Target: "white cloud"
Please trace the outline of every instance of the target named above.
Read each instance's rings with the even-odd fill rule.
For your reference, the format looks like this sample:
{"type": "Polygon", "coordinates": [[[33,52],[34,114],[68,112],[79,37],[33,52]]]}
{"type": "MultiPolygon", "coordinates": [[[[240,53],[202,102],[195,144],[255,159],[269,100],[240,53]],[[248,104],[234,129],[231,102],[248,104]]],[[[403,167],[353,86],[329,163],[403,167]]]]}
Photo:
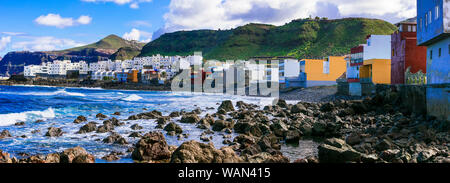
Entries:
{"type": "Polygon", "coordinates": [[[64,18],[59,15],[60,14],[55,14],[49,13],[51,14],[43,15],[42,15],[35,19],[35,22],[40,25],[48,26],[52,26],[56,27],[61,28],[69,27],[79,25],[84,25],[89,24],[92,20],[92,18],[88,16],[84,15],[80,16],[77,20],[75,20],[72,18],[64,18]]]}
{"type": "Polygon", "coordinates": [[[326,8],[332,8],[337,10],[335,17],[329,18],[338,18],[352,16],[363,16],[377,17],[381,18],[388,15],[395,16],[392,18],[409,18],[415,16],[416,0],[379,0],[375,1],[347,0],[171,0],[169,7],[169,11],[164,16],[166,23],[162,29],[167,32],[171,32],[181,30],[208,29],[226,29],[233,28],[250,23],[264,23],[277,25],[281,25],[295,19],[318,15],[327,15],[329,10],[320,6],[324,4],[330,5],[326,8]]]}
{"type": "Polygon", "coordinates": [[[150,42],[152,39],[152,33],[147,32],[143,31],[133,28],[130,33],[125,33],[122,37],[127,40],[133,40],[143,42],[150,42]]]}
{"type": "Polygon", "coordinates": [[[152,2],[152,0],[82,0],[80,1],[89,2],[111,2],[120,5],[130,4],[130,8],[134,9],[138,9],[140,3],[152,2]]]}
{"type": "Polygon", "coordinates": [[[11,36],[7,36],[5,37],[1,37],[0,42],[0,51],[4,50],[6,47],[11,41],[11,36]]]}
{"type": "Polygon", "coordinates": [[[49,36],[46,36],[42,37],[32,37],[30,40],[12,43],[12,48],[14,49],[32,51],[49,51],[60,50],[75,47],[81,46],[85,45],[85,44],[77,42],[73,40],[69,39],[62,39],[56,38],[49,36]]]}

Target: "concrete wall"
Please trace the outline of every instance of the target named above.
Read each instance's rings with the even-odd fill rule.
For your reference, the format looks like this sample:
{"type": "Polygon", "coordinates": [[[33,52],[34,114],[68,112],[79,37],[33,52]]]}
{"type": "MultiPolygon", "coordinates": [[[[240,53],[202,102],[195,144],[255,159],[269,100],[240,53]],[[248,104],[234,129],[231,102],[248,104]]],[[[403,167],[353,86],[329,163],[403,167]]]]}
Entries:
{"type": "Polygon", "coordinates": [[[364,52],[363,57],[364,60],[377,59],[391,59],[391,36],[389,35],[371,35],[371,37],[367,40],[367,44],[364,48],[364,52]]]}
{"type": "Polygon", "coordinates": [[[450,85],[448,84],[446,85],[429,85],[426,89],[426,106],[428,114],[429,115],[437,117],[439,119],[445,120],[449,120],[450,122],[450,106],[449,108],[450,103],[450,99],[449,95],[450,91],[450,85]]]}
{"type": "Polygon", "coordinates": [[[435,38],[441,36],[445,34],[444,30],[448,32],[448,22],[449,13],[448,9],[449,0],[417,0],[417,16],[418,30],[417,39],[419,45],[427,45],[433,42],[435,38]],[[435,6],[439,6],[439,17],[436,19],[435,15],[436,11],[435,6]],[[430,22],[429,13],[431,11],[431,24],[430,22]],[[428,26],[425,20],[428,17],[428,26]],[[446,17],[446,24],[443,17],[446,17]],[[447,27],[444,29],[444,23],[447,27]],[[448,11],[444,11],[444,6],[446,10],[448,11]],[[445,1],[445,6],[443,5],[445,1]]]}
{"type": "Polygon", "coordinates": [[[349,95],[349,83],[347,82],[337,82],[337,95],[349,95]]]}
{"type": "Polygon", "coordinates": [[[354,83],[349,83],[349,95],[354,96],[361,96],[362,94],[361,87],[361,83],[357,82],[352,82],[354,83]]]}

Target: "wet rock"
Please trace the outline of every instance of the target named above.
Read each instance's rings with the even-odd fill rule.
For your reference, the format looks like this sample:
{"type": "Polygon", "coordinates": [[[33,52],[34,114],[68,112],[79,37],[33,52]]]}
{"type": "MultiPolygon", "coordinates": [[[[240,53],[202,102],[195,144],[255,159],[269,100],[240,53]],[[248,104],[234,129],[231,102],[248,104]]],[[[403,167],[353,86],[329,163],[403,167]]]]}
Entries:
{"type": "Polygon", "coordinates": [[[3,130],[0,134],[0,139],[7,138],[13,137],[12,136],[8,130],[3,130]]]}
{"type": "Polygon", "coordinates": [[[89,123],[81,127],[77,133],[80,134],[92,132],[97,130],[97,127],[95,122],[89,122],[89,123]]]}
{"type": "Polygon", "coordinates": [[[233,149],[229,147],[224,147],[219,150],[215,148],[213,144],[205,144],[194,141],[188,141],[179,146],[173,153],[171,157],[171,163],[239,163],[243,161],[240,157],[237,156],[233,149]]]}
{"type": "Polygon", "coordinates": [[[25,126],[25,122],[18,122],[13,125],[17,126],[25,126]]]}
{"type": "Polygon", "coordinates": [[[111,162],[111,161],[115,161],[120,160],[119,154],[120,155],[124,154],[123,153],[113,152],[111,153],[110,154],[103,157],[101,158],[104,160],[111,162]]]}
{"type": "Polygon", "coordinates": [[[186,114],[188,115],[183,115],[180,121],[182,123],[197,123],[201,120],[200,119],[196,114],[186,114]]]}
{"type": "Polygon", "coordinates": [[[280,137],[284,137],[286,132],[288,131],[288,126],[284,123],[280,121],[277,121],[273,123],[270,127],[274,134],[280,137]]]}
{"type": "Polygon", "coordinates": [[[357,133],[352,133],[346,137],[346,143],[350,145],[355,145],[361,143],[361,136],[357,133]]]}
{"type": "Polygon", "coordinates": [[[111,135],[109,136],[104,139],[103,140],[104,143],[113,144],[118,144],[123,145],[128,144],[128,143],[125,138],[123,138],[120,134],[116,133],[112,132],[114,133],[109,134],[111,135]]]}
{"type": "Polygon", "coordinates": [[[170,120],[170,117],[168,116],[162,116],[164,117],[160,117],[156,120],[157,124],[162,126],[167,124],[170,120]]]}
{"type": "Polygon", "coordinates": [[[46,155],[45,159],[45,163],[60,163],[60,154],[56,153],[52,153],[47,155],[46,155]]]}
{"type": "Polygon", "coordinates": [[[84,116],[81,115],[79,116],[75,119],[73,123],[78,124],[84,122],[88,121],[86,120],[88,119],[84,116]]]}
{"type": "Polygon", "coordinates": [[[122,114],[120,112],[116,112],[111,115],[113,115],[120,116],[122,114]]]}
{"type": "Polygon", "coordinates": [[[222,110],[226,112],[225,113],[227,112],[234,111],[234,107],[231,101],[229,100],[225,100],[227,101],[223,101],[220,106],[219,105],[218,111],[222,110]]]}
{"type": "MultiPolygon", "coordinates": [[[[33,131],[31,131],[32,134],[40,133],[41,131],[40,130],[33,130],[33,131]]],[[[1,135],[0,135],[1,136],[1,135]]],[[[1,138],[1,137],[0,137],[1,138]]]]}
{"type": "Polygon", "coordinates": [[[281,99],[278,99],[278,101],[276,105],[282,108],[288,108],[288,105],[285,100],[281,99]]]}
{"type": "Polygon", "coordinates": [[[286,143],[293,143],[298,144],[300,139],[301,134],[298,131],[294,130],[290,130],[286,132],[285,139],[286,143]]]}
{"type": "Polygon", "coordinates": [[[59,137],[63,135],[63,132],[61,128],[50,127],[45,135],[45,136],[50,137],[59,137]]]}
{"type": "Polygon", "coordinates": [[[121,122],[117,119],[113,117],[114,118],[109,119],[104,121],[103,124],[108,123],[110,123],[115,126],[121,126],[125,124],[126,123],[121,122]]]}
{"type": "Polygon", "coordinates": [[[135,115],[130,116],[128,119],[129,120],[147,119],[157,119],[157,118],[162,116],[162,113],[158,111],[154,110],[154,111],[142,113],[135,115]]]}
{"type": "Polygon", "coordinates": [[[248,157],[247,160],[250,163],[289,163],[289,158],[283,156],[278,154],[276,155],[272,155],[268,153],[264,152],[248,157]]]}
{"type": "Polygon", "coordinates": [[[13,158],[11,158],[9,153],[3,152],[1,149],[0,152],[0,164],[3,163],[14,163],[13,158]]]}
{"type": "Polygon", "coordinates": [[[197,125],[197,128],[202,129],[209,129],[211,126],[210,122],[206,119],[204,118],[202,119],[201,119],[197,125]]]}
{"type": "Polygon", "coordinates": [[[437,151],[431,148],[427,149],[425,149],[420,152],[419,153],[417,158],[417,162],[422,163],[429,162],[432,158],[433,157],[437,154],[437,151]]]}
{"type": "Polygon", "coordinates": [[[319,155],[319,159],[320,163],[339,163],[356,162],[360,162],[362,154],[353,149],[350,145],[346,144],[344,140],[334,138],[330,139],[327,139],[324,144],[321,144],[318,148],[319,155]]]}
{"type": "Polygon", "coordinates": [[[74,147],[76,148],[67,149],[60,153],[60,163],[95,163],[95,157],[87,152],[84,148],[80,147],[74,147]]]}
{"type": "Polygon", "coordinates": [[[108,117],[107,116],[101,113],[98,113],[96,116],[96,118],[100,119],[104,119],[108,117]]]}
{"type": "Polygon", "coordinates": [[[171,152],[169,151],[169,147],[165,139],[163,134],[159,132],[151,132],[146,134],[136,143],[135,148],[132,154],[132,159],[135,160],[141,161],[160,160],[169,159],[171,155],[171,152]]]}
{"type": "Polygon", "coordinates": [[[216,131],[220,131],[226,128],[233,128],[233,122],[226,121],[222,120],[216,120],[214,123],[213,127],[212,125],[212,130],[216,131]]]}
{"type": "Polygon", "coordinates": [[[130,127],[132,130],[139,130],[143,129],[143,127],[138,125],[139,124],[135,124],[130,127]]]}
{"type": "Polygon", "coordinates": [[[112,122],[110,121],[105,121],[104,120],[103,125],[99,126],[97,129],[96,133],[105,133],[110,132],[114,130],[114,126],[112,122]]]}
{"type": "Polygon", "coordinates": [[[174,133],[179,134],[183,133],[183,132],[182,128],[178,125],[176,123],[172,122],[173,123],[170,123],[164,127],[164,130],[168,132],[176,132],[174,133]]]}
{"type": "Polygon", "coordinates": [[[323,104],[320,108],[320,111],[325,112],[329,112],[333,110],[335,106],[334,105],[334,104],[330,102],[328,103],[323,104]]]}
{"type": "Polygon", "coordinates": [[[295,105],[291,108],[291,113],[306,113],[307,111],[306,107],[302,104],[300,103],[299,103],[295,105]]]}
{"type": "Polygon", "coordinates": [[[171,113],[170,114],[169,116],[173,118],[181,116],[180,112],[176,111],[171,113]]]}
{"type": "Polygon", "coordinates": [[[139,138],[143,136],[138,132],[134,132],[132,133],[127,137],[139,138]]]}
{"type": "Polygon", "coordinates": [[[201,135],[200,140],[205,142],[209,142],[214,138],[211,136],[207,137],[209,136],[202,136],[201,135]]]}
{"type": "Polygon", "coordinates": [[[44,120],[37,120],[33,123],[40,123],[44,122],[44,120]]]}
{"type": "Polygon", "coordinates": [[[386,139],[383,139],[381,140],[375,145],[375,149],[379,151],[382,151],[393,148],[394,146],[394,145],[390,140],[386,139]]]}

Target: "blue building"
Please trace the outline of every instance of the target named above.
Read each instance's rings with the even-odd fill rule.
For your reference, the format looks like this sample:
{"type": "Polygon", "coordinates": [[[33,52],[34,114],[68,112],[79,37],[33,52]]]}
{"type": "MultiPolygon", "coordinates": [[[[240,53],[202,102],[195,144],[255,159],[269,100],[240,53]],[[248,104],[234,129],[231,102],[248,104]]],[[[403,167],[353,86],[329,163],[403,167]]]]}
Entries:
{"type": "Polygon", "coordinates": [[[450,120],[449,107],[449,93],[450,91],[449,86],[450,81],[449,77],[450,45],[450,0],[417,0],[417,21],[418,25],[417,32],[417,37],[418,45],[423,46],[427,46],[427,82],[429,85],[427,88],[427,110],[429,115],[432,115],[442,119],[450,120]]]}

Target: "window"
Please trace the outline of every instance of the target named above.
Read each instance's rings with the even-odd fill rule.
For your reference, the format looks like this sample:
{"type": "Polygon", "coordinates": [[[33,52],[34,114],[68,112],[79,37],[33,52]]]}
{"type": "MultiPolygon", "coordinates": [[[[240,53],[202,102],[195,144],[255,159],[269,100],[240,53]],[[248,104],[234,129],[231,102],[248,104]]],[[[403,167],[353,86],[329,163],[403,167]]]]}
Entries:
{"type": "Polygon", "coordinates": [[[429,24],[433,23],[432,22],[432,12],[430,10],[428,14],[430,14],[428,16],[429,20],[429,24]]]}
{"type": "Polygon", "coordinates": [[[433,52],[434,51],[430,50],[430,61],[432,58],[433,52]]]}
{"type": "Polygon", "coordinates": [[[441,57],[441,48],[439,48],[438,55],[438,57],[441,57]]]}
{"type": "Polygon", "coordinates": [[[435,9],[435,19],[436,21],[439,17],[439,6],[436,6],[435,9]]]}
{"type": "Polygon", "coordinates": [[[428,26],[428,14],[425,14],[425,26],[428,26]]]}
{"type": "Polygon", "coordinates": [[[395,56],[395,51],[396,50],[392,49],[392,56],[395,56]]]}
{"type": "Polygon", "coordinates": [[[413,32],[416,32],[416,26],[412,26],[413,30],[413,32]]]}
{"type": "Polygon", "coordinates": [[[448,46],[449,56],[450,54],[450,43],[448,46]]]}
{"type": "Polygon", "coordinates": [[[408,25],[408,32],[412,32],[412,26],[410,25],[408,25]]]}
{"type": "Polygon", "coordinates": [[[419,28],[422,29],[423,27],[423,19],[421,17],[419,23],[419,28]]]}

